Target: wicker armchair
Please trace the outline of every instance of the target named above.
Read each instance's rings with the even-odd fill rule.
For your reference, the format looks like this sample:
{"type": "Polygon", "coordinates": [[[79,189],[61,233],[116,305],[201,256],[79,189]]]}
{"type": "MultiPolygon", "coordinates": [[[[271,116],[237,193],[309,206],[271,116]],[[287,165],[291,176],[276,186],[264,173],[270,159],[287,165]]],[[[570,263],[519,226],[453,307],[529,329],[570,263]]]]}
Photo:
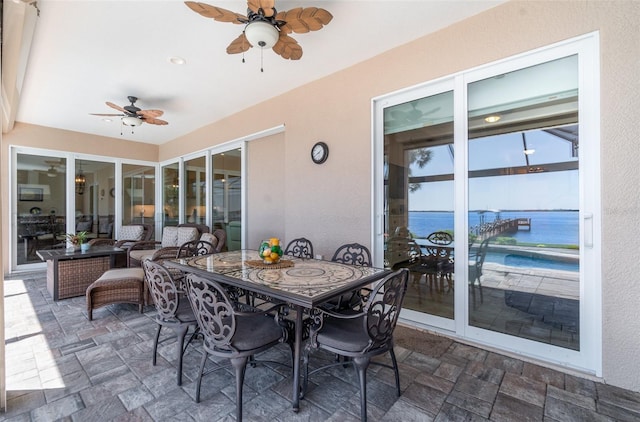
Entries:
{"type": "Polygon", "coordinates": [[[162,237],[162,241],[151,241],[153,240],[135,242],[128,248],[127,259],[127,265],[130,267],[137,267],[141,266],[142,261],[146,259],[156,259],[166,258],[172,255],[175,257],[180,246],[185,243],[190,241],[199,239],[202,233],[199,229],[206,229],[208,233],[208,227],[200,225],[187,224],[176,226],[168,226],[163,229],[162,237]]]}

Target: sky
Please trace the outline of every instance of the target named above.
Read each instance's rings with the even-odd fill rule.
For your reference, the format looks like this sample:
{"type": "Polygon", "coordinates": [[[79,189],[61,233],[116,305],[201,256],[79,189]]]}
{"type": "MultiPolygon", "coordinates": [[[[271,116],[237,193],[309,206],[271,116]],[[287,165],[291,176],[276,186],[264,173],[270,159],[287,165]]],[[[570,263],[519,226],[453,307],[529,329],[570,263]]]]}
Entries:
{"type": "MultiPolygon", "coordinates": [[[[528,210],[579,209],[578,170],[568,171],[485,177],[476,177],[469,181],[469,210],[528,210]]],[[[471,140],[469,144],[469,171],[512,167],[526,165],[523,142],[521,133],[513,133],[471,140]]],[[[527,149],[536,150],[529,156],[529,166],[536,166],[554,162],[577,161],[571,154],[572,147],[569,142],[542,131],[525,132],[527,149]]],[[[421,189],[409,195],[409,211],[450,211],[454,209],[454,181],[422,183],[421,189]]],[[[432,147],[432,159],[422,170],[414,164],[411,169],[411,176],[453,174],[453,158],[447,146],[432,147]]]]}

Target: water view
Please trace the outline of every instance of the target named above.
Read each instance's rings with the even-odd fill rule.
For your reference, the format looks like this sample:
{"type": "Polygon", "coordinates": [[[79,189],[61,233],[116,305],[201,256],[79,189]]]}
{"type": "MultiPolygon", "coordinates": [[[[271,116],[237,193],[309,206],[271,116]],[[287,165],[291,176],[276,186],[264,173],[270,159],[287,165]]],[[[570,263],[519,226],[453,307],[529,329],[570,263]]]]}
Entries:
{"type": "MultiPolygon", "coordinates": [[[[579,216],[578,211],[534,211],[485,211],[469,213],[469,224],[470,230],[484,223],[490,223],[499,218],[503,220],[523,218],[531,219],[531,230],[522,229],[511,233],[506,233],[501,237],[508,237],[514,239],[517,245],[524,245],[534,247],[555,247],[575,249],[579,242],[579,216]]],[[[453,232],[454,220],[453,212],[429,211],[411,211],[409,215],[409,230],[415,238],[425,237],[435,231],[449,231],[453,232]]],[[[558,260],[527,255],[491,251],[487,255],[486,261],[517,267],[525,267],[532,266],[558,270],[579,271],[577,262],[565,262],[558,260]]]]}

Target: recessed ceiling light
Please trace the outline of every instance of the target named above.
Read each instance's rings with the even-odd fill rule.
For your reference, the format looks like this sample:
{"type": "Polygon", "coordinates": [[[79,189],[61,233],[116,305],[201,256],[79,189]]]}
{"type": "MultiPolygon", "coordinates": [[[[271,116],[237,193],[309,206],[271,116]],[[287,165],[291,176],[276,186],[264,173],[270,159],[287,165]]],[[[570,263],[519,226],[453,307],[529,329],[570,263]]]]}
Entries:
{"type": "Polygon", "coordinates": [[[525,149],[524,152],[525,155],[530,155],[535,153],[535,149],[525,149]]]}
{"type": "Polygon", "coordinates": [[[112,122],[112,119],[108,118],[103,118],[102,121],[104,122],[108,122],[106,123],[112,122]]]}
{"type": "Polygon", "coordinates": [[[502,118],[498,115],[493,115],[485,117],[485,122],[489,123],[493,123],[497,122],[502,118]]]}
{"type": "Polygon", "coordinates": [[[185,59],[181,57],[174,56],[169,58],[169,62],[173,64],[180,65],[182,65],[186,64],[186,60],[185,59]]]}

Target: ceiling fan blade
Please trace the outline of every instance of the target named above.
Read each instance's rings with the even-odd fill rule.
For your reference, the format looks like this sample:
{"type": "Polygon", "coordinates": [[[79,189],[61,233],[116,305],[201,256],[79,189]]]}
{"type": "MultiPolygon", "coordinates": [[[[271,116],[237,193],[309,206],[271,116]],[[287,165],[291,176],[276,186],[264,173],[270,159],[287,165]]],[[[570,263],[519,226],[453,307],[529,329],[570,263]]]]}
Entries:
{"type": "Polygon", "coordinates": [[[288,33],[292,31],[296,33],[305,33],[321,29],[331,21],[333,17],[329,12],[323,9],[314,7],[303,8],[299,7],[287,11],[279,12],[276,19],[287,22],[280,27],[288,33]]]}
{"type": "Polygon", "coordinates": [[[186,1],[185,4],[192,10],[204,17],[213,19],[222,22],[228,22],[236,24],[246,23],[248,19],[244,15],[222,8],[203,3],[190,1],[186,1]]]}
{"type": "Polygon", "coordinates": [[[252,47],[248,40],[246,38],[244,32],[242,34],[232,41],[229,45],[226,50],[228,54],[236,54],[241,53],[246,51],[252,47]]]}
{"type": "Polygon", "coordinates": [[[286,59],[295,60],[299,60],[302,56],[303,52],[301,47],[296,40],[281,32],[279,38],[278,42],[272,48],[275,53],[286,59]]]}
{"type": "Polygon", "coordinates": [[[115,104],[110,102],[106,102],[106,105],[117,110],[122,112],[126,114],[127,113],[125,109],[115,104]]]}
{"type": "Polygon", "coordinates": [[[143,117],[142,120],[147,123],[157,125],[168,125],[168,122],[163,120],[158,119],[151,117],[143,117]]]}
{"type": "Polygon", "coordinates": [[[124,114],[114,114],[96,113],[89,113],[90,115],[101,116],[124,116],[124,114]]]}
{"type": "Polygon", "coordinates": [[[274,16],[275,12],[275,0],[248,0],[247,3],[248,7],[251,11],[255,13],[259,13],[259,9],[262,9],[265,17],[270,17],[274,16]]]}
{"type": "Polygon", "coordinates": [[[147,110],[141,110],[137,112],[137,115],[142,115],[140,116],[154,118],[162,116],[165,113],[161,110],[154,109],[151,109],[147,110]]]}

